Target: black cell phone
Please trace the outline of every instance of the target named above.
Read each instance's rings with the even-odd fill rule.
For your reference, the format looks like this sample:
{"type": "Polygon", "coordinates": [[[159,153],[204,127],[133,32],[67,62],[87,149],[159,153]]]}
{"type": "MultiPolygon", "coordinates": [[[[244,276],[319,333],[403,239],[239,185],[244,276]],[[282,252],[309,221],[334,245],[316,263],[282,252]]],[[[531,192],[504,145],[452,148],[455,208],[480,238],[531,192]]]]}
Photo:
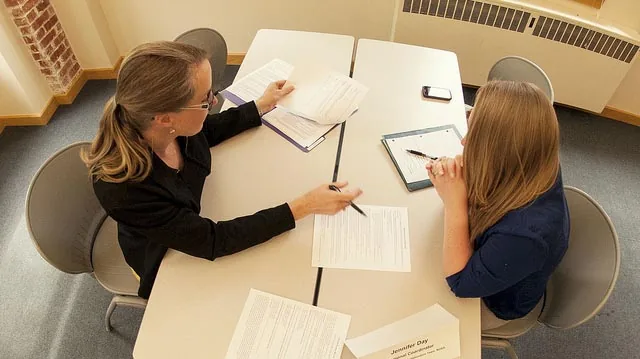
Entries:
{"type": "Polygon", "coordinates": [[[422,89],[422,93],[423,97],[428,98],[438,99],[441,100],[449,101],[453,98],[449,89],[437,87],[429,86],[423,86],[422,89]]]}

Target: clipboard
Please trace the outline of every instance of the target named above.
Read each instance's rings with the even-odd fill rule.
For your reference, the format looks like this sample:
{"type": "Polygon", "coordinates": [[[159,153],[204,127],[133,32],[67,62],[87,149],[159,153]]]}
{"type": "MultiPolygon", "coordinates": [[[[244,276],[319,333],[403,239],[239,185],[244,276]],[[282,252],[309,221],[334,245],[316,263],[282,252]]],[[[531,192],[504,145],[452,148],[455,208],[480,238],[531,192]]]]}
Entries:
{"type": "Polygon", "coordinates": [[[308,153],[318,145],[325,140],[325,136],[335,128],[339,125],[337,123],[326,131],[326,132],[310,145],[305,147],[294,140],[279,129],[263,118],[261,118],[263,124],[271,129],[303,152],[308,153]]]}
{"type": "MultiPolygon", "coordinates": [[[[311,144],[307,146],[305,146],[299,143],[279,129],[279,128],[265,119],[263,114],[261,118],[262,123],[269,128],[292,144],[303,152],[308,153],[318,145],[324,141],[326,137],[325,136],[335,128],[339,124],[336,124],[329,128],[311,144]]],[[[247,102],[230,91],[224,90],[220,92],[224,98],[239,106],[247,102]]]]}
{"type": "Polygon", "coordinates": [[[392,160],[408,191],[411,192],[421,189],[433,186],[432,182],[428,179],[411,182],[407,181],[403,172],[389,145],[388,141],[395,139],[442,131],[452,131],[459,141],[462,137],[454,125],[450,124],[441,126],[423,129],[392,134],[384,135],[381,141],[392,160]]]}

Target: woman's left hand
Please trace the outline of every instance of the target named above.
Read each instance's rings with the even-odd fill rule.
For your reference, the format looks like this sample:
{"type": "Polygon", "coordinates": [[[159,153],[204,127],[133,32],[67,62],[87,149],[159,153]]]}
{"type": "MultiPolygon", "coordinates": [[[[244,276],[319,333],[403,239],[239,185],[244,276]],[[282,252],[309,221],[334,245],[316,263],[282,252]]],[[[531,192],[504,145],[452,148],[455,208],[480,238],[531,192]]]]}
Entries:
{"type": "Polygon", "coordinates": [[[294,90],[294,86],[290,85],[285,86],[286,80],[281,80],[272,83],[268,86],[263,94],[260,98],[255,101],[256,106],[261,114],[264,114],[272,110],[281,99],[290,93],[294,90]]]}
{"type": "Polygon", "coordinates": [[[466,186],[463,175],[463,167],[462,156],[459,155],[454,158],[441,157],[437,160],[428,162],[426,167],[429,177],[446,208],[452,206],[456,207],[461,206],[467,207],[468,203],[466,186]]]}

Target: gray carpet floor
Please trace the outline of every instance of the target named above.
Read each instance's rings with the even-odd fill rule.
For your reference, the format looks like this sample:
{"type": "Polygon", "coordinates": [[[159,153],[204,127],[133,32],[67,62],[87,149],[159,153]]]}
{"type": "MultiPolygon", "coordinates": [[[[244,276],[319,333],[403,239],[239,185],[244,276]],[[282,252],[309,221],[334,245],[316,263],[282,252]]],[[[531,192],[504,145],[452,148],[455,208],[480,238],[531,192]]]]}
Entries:
{"type": "MultiPolygon", "coordinates": [[[[115,81],[89,81],[72,106],[61,106],[46,127],[8,127],[0,136],[0,358],[130,358],[142,316],[142,310],[119,308],[112,318],[114,331],[108,334],[103,327],[103,317],[111,297],[94,279],[87,275],[70,275],[59,272],[41,258],[30,241],[24,222],[24,200],[29,182],[41,164],[58,149],[73,142],[91,140],[95,133],[104,102],[114,91],[115,81]]],[[[565,108],[557,108],[562,133],[561,156],[565,183],[583,189],[599,201],[612,218],[620,237],[622,254],[621,271],[615,291],[601,313],[581,327],[561,332],[539,327],[513,342],[521,358],[639,358],[640,307],[635,303],[640,294],[640,281],[637,274],[640,269],[640,247],[638,231],[640,220],[640,128],[565,108]]],[[[483,358],[500,358],[507,357],[497,351],[483,349],[483,358]]],[[[237,67],[229,67],[224,80],[228,83],[234,77],[237,67]]],[[[465,89],[465,96],[470,104],[474,91],[465,89]]]]}

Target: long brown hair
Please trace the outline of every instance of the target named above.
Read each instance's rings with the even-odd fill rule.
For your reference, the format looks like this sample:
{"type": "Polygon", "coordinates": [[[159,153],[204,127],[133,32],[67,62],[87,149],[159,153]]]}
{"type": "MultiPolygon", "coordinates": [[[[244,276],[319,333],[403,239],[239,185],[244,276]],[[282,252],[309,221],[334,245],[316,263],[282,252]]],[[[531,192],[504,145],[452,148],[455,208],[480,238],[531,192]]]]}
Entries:
{"type": "Polygon", "coordinates": [[[104,109],[98,132],[89,150],[82,153],[81,157],[88,167],[90,176],[95,180],[117,183],[128,181],[141,181],[149,175],[152,167],[152,151],[141,135],[147,129],[156,114],[175,112],[187,104],[195,94],[193,74],[198,64],[207,59],[207,54],[199,48],[181,43],[163,41],[144,44],[137,47],[123,60],[118,76],[115,95],[109,99],[104,109]]]}
{"type": "Polygon", "coordinates": [[[468,192],[470,239],[473,240],[502,218],[507,212],[525,206],[550,188],[554,183],[559,171],[559,128],[555,112],[550,101],[540,89],[529,83],[506,81],[492,81],[479,89],[470,119],[463,156],[466,183],[468,192]]]}

